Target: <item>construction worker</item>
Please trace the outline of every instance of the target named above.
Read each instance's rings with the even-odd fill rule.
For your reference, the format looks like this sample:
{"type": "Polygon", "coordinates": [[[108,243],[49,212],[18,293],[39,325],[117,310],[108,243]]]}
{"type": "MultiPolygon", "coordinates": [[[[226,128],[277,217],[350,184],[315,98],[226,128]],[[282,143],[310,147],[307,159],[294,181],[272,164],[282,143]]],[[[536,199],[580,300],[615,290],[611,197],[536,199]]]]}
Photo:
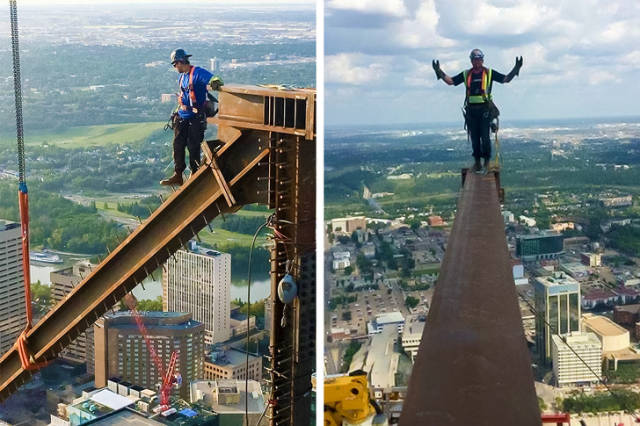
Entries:
{"type": "Polygon", "coordinates": [[[470,53],[472,68],[464,71],[453,77],[449,77],[442,71],[438,60],[433,60],[432,65],[438,79],[442,79],[448,85],[458,85],[465,82],[466,91],[465,106],[464,110],[466,128],[472,142],[474,162],[473,171],[486,173],[489,161],[491,157],[490,129],[491,121],[496,118],[499,113],[492,100],[491,92],[492,82],[509,83],[519,72],[523,64],[523,57],[516,57],[514,68],[506,76],[492,69],[488,69],[483,66],[484,54],[480,49],[473,49],[470,53]],[[480,163],[480,158],[484,159],[484,165],[480,163]]]}
{"type": "Polygon", "coordinates": [[[170,177],[161,181],[161,185],[183,185],[183,172],[186,168],[185,159],[185,147],[189,152],[189,166],[193,175],[199,167],[201,152],[200,146],[204,138],[204,133],[206,129],[205,103],[207,99],[208,86],[216,92],[223,84],[222,80],[205,69],[191,65],[188,58],[192,56],[181,49],[176,49],[171,54],[171,63],[179,74],[178,109],[174,112],[173,121],[174,137],[173,144],[174,174],[170,177]]]}

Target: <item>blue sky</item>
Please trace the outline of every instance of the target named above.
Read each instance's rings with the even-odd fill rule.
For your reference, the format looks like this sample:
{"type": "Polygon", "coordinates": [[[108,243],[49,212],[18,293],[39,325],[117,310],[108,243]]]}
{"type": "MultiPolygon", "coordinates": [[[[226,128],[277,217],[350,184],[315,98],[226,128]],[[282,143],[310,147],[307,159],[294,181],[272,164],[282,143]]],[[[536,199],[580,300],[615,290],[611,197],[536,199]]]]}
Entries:
{"type": "Polygon", "coordinates": [[[325,0],[325,51],[326,123],[328,127],[353,124],[437,122],[461,120],[460,107],[464,100],[464,86],[450,87],[435,79],[431,64],[432,59],[439,58],[443,71],[452,76],[470,66],[468,57],[470,49],[481,48],[485,55],[485,65],[504,73],[511,71],[516,56],[524,56],[524,65],[520,75],[507,85],[494,85],[494,98],[500,109],[503,123],[511,119],[529,119],[640,115],[640,1],[634,0],[386,0],[325,0]]]}

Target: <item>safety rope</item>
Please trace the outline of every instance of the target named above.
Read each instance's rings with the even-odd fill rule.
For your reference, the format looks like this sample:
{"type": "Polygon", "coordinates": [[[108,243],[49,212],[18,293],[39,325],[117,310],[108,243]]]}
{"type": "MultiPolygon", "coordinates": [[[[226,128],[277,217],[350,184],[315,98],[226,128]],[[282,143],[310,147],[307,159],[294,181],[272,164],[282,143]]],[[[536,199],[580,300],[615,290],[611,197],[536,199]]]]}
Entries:
{"type": "Polygon", "coordinates": [[[497,123],[496,124],[495,138],[494,145],[494,149],[496,154],[495,159],[495,168],[499,171],[502,164],[502,160],[500,150],[500,145],[498,136],[499,130],[499,118],[496,118],[497,123]]]}

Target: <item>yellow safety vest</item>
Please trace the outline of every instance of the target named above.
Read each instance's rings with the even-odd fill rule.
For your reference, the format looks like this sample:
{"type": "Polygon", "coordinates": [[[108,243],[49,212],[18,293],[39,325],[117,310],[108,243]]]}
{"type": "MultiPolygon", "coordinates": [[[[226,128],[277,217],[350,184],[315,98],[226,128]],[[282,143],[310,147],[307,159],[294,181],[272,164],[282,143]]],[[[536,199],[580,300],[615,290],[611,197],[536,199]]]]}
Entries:
{"type": "Polygon", "coordinates": [[[481,89],[481,95],[470,95],[471,78],[472,74],[471,70],[467,70],[463,71],[464,79],[467,91],[467,103],[475,104],[479,103],[483,103],[487,101],[492,99],[491,93],[487,93],[487,89],[491,81],[492,75],[492,70],[483,67],[481,89]]]}

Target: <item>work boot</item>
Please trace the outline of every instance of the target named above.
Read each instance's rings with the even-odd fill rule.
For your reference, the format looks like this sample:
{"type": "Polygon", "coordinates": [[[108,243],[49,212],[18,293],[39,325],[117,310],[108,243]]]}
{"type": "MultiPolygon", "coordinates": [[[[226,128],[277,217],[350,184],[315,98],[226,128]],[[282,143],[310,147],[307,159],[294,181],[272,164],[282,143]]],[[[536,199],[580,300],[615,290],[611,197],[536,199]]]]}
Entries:
{"type": "Polygon", "coordinates": [[[480,158],[479,157],[475,157],[475,162],[472,168],[472,171],[476,173],[477,173],[481,170],[482,166],[481,168],[480,158]]]}
{"type": "Polygon", "coordinates": [[[489,158],[483,158],[482,174],[485,175],[488,173],[489,163],[490,162],[489,158]]]}
{"type": "Polygon", "coordinates": [[[183,184],[183,180],[182,173],[178,173],[176,172],[169,178],[165,179],[161,181],[160,182],[161,185],[172,186],[180,186],[183,184]]]}

